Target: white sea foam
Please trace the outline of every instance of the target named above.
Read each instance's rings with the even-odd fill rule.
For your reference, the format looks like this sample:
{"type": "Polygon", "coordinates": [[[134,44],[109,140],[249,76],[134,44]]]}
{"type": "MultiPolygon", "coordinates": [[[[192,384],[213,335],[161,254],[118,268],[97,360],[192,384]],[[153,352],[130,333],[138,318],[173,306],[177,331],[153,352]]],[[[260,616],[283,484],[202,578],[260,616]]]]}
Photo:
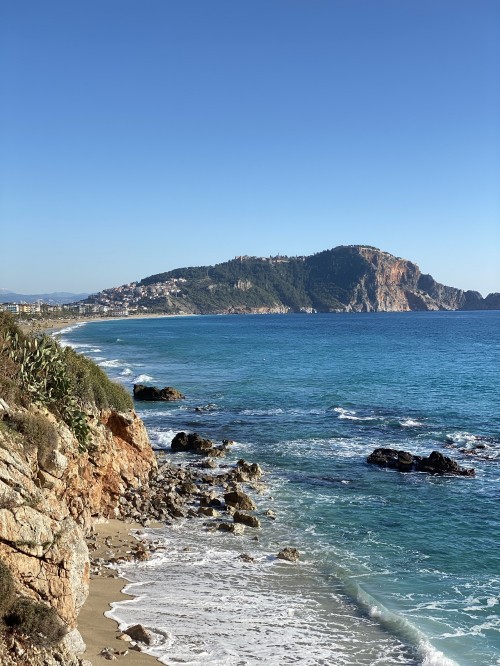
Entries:
{"type": "Polygon", "coordinates": [[[132,370],[131,368],[127,367],[120,373],[123,376],[127,376],[131,375],[133,371],[132,370]]]}
{"type": "Polygon", "coordinates": [[[111,360],[107,360],[99,362],[99,366],[106,368],[117,368],[123,366],[123,362],[118,359],[109,359],[111,360]]]}
{"type": "Polygon", "coordinates": [[[400,664],[412,664],[403,645],[380,629],[378,621],[359,615],[355,608],[315,582],[313,562],[306,560],[296,566],[276,559],[276,545],[268,546],[264,527],[259,542],[196,530],[188,523],[176,523],[168,530],[148,530],[149,538],[166,547],[145,563],[124,566],[125,575],[143,584],[126,586],[127,592],[141,595],[137,599],[114,604],[109,615],[120,622],[121,628],[137,622],[155,630],[159,642],[147,650],[165,664],[188,663],[194,666],[279,666],[283,664],[357,666],[400,664]],[[255,559],[251,565],[238,558],[243,551],[255,559]],[[308,591],[314,587],[317,593],[312,597],[308,591]]]}
{"type": "Polygon", "coordinates": [[[407,418],[400,421],[400,425],[403,427],[421,427],[425,424],[417,420],[411,418],[407,418]]]}
{"type": "Polygon", "coordinates": [[[64,328],[54,332],[53,335],[55,336],[64,335],[73,331],[86,325],[87,322],[80,322],[64,328]]]}
{"type": "Polygon", "coordinates": [[[178,430],[168,429],[170,430],[158,430],[153,428],[148,430],[150,438],[154,448],[165,449],[169,449],[173,438],[177,434],[178,430]]]}
{"type": "Polygon", "coordinates": [[[134,378],[134,383],[138,383],[149,382],[153,381],[153,377],[151,375],[145,374],[141,374],[134,378]]]}
{"type": "Polygon", "coordinates": [[[373,421],[379,418],[373,415],[362,416],[358,416],[356,411],[352,410],[348,410],[341,407],[337,407],[332,410],[338,414],[338,418],[341,419],[356,421],[373,421]]]}

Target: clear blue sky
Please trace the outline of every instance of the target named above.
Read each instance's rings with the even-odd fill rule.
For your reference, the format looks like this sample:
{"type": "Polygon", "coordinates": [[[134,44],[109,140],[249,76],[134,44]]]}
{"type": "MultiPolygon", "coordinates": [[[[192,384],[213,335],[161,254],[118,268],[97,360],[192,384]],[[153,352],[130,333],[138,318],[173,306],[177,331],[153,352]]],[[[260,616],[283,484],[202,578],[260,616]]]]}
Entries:
{"type": "Polygon", "coordinates": [[[23,293],[47,291],[96,291],[177,267],[215,263],[240,255],[309,254],[343,244],[369,244],[414,261],[442,283],[486,293],[500,290],[500,2],[490,0],[3,0],[0,9],[0,134],[1,236],[0,287],[23,293]]]}

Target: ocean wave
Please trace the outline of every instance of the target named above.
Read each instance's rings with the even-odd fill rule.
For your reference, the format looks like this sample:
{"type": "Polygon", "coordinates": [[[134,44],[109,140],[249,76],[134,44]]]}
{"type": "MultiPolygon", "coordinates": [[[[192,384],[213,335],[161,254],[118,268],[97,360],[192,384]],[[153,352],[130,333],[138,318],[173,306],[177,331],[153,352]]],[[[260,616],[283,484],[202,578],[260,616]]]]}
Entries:
{"type": "Polygon", "coordinates": [[[402,427],[410,427],[408,428],[421,427],[425,425],[425,424],[417,420],[411,418],[407,418],[400,421],[399,422],[402,427]]]}
{"type": "Polygon", "coordinates": [[[80,322],[64,328],[54,332],[53,334],[54,336],[65,335],[73,331],[86,325],[88,323],[86,322],[80,322]]]}
{"type": "Polygon", "coordinates": [[[483,435],[478,435],[465,431],[448,432],[444,437],[445,447],[450,448],[455,448],[465,455],[474,456],[486,460],[498,460],[500,457],[500,439],[496,437],[483,435]]]}
{"type": "Polygon", "coordinates": [[[276,558],[277,544],[272,545],[265,539],[243,542],[228,535],[194,530],[189,521],[178,521],[168,530],[146,530],[150,539],[162,545],[149,561],[123,566],[122,573],[133,582],[124,589],[128,593],[141,595],[130,600],[113,604],[113,610],[106,614],[119,622],[121,628],[139,621],[158,635],[167,631],[164,643],[147,650],[163,663],[187,663],[198,666],[234,666],[238,664],[275,666],[290,663],[312,666],[323,663],[351,666],[415,664],[403,643],[380,629],[379,620],[359,614],[355,606],[327,590],[322,593],[321,603],[312,603],[306,586],[315,566],[306,560],[296,565],[285,563],[276,558]],[[239,558],[242,549],[255,560],[251,565],[239,558]]]}
{"type": "Polygon", "coordinates": [[[119,374],[123,376],[128,376],[132,374],[132,372],[133,372],[131,368],[127,367],[119,374]]]}
{"type": "Polygon", "coordinates": [[[154,379],[151,375],[145,374],[141,374],[134,378],[134,383],[152,382],[154,379]]]}
{"type": "Polygon", "coordinates": [[[353,581],[353,583],[357,588],[355,595],[356,600],[362,607],[366,608],[370,616],[376,619],[379,623],[393,634],[399,637],[404,641],[414,646],[421,659],[422,665],[429,666],[459,666],[455,661],[445,656],[443,653],[433,646],[426,636],[414,625],[404,617],[391,611],[378,602],[360,586],[353,581]]]}
{"type": "Polygon", "coordinates": [[[122,366],[123,366],[123,361],[122,361],[118,359],[110,359],[112,360],[107,360],[99,362],[98,365],[104,368],[118,368],[122,366]]]}
{"type": "Polygon", "coordinates": [[[170,449],[171,443],[173,438],[179,431],[174,429],[164,430],[157,430],[153,428],[148,431],[153,448],[160,449],[170,449]]]}
{"type": "Polygon", "coordinates": [[[374,415],[358,416],[356,410],[350,410],[340,407],[336,407],[332,410],[337,413],[339,419],[342,419],[356,421],[373,421],[380,420],[381,417],[378,417],[374,415]]]}

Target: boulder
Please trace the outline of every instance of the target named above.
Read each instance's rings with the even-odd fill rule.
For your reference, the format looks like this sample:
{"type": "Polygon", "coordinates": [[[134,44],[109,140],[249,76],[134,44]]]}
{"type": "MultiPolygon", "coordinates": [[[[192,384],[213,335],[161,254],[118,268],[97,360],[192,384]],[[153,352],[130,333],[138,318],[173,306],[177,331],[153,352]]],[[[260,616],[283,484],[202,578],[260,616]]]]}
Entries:
{"type": "Polygon", "coordinates": [[[207,517],[217,517],[221,514],[215,509],[211,507],[199,507],[197,513],[199,515],[207,517]]]}
{"type": "Polygon", "coordinates": [[[286,547],[277,554],[277,558],[292,562],[297,562],[300,556],[299,552],[296,548],[292,547],[286,547]]]}
{"type": "Polygon", "coordinates": [[[235,523],[240,523],[250,527],[256,528],[260,528],[260,522],[258,518],[252,515],[247,514],[241,511],[236,511],[233,515],[233,519],[235,523]]]}
{"type": "Polygon", "coordinates": [[[457,462],[437,451],[433,451],[428,458],[421,458],[418,462],[418,470],[432,474],[466,476],[471,477],[475,476],[475,470],[472,468],[464,468],[459,466],[457,462]]]}
{"type": "Polygon", "coordinates": [[[475,470],[472,468],[464,468],[459,466],[457,462],[435,450],[427,457],[412,454],[408,452],[385,448],[377,448],[367,458],[368,463],[377,465],[383,467],[395,469],[402,472],[407,472],[414,471],[425,472],[436,475],[445,475],[464,476],[471,477],[475,476],[475,470]]]}
{"type": "Polygon", "coordinates": [[[153,637],[150,631],[149,631],[144,627],[140,624],[136,624],[124,630],[123,634],[124,633],[131,637],[133,640],[150,646],[153,642],[153,637]]]}
{"type": "Polygon", "coordinates": [[[244,533],[245,527],[242,523],[231,523],[223,522],[218,525],[218,530],[231,533],[235,535],[241,535],[244,533]]]}
{"type": "Polygon", "coordinates": [[[135,400],[142,401],[174,401],[184,399],[184,395],[176,389],[172,387],[165,387],[161,389],[153,386],[146,386],[142,384],[134,384],[133,391],[133,396],[135,400]]]}
{"type": "Polygon", "coordinates": [[[191,433],[179,432],[174,437],[171,444],[172,451],[179,452],[192,452],[197,454],[215,457],[219,457],[224,455],[227,448],[227,445],[217,446],[212,440],[203,438],[199,433],[191,433]]]}
{"type": "Polygon", "coordinates": [[[244,460],[238,460],[235,470],[234,475],[235,480],[241,482],[251,482],[257,480],[261,478],[263,473],[261,467],[256,463],[249,463],[244,460]]]}
{"type": "Polygon", "coordinates": [[[241,489],[237,488],[224,494],[224,498],[226,505],[231,506],[237,509],[251,511],[256,510],[256,506],[252,499],[245,493],[241,489]]]}

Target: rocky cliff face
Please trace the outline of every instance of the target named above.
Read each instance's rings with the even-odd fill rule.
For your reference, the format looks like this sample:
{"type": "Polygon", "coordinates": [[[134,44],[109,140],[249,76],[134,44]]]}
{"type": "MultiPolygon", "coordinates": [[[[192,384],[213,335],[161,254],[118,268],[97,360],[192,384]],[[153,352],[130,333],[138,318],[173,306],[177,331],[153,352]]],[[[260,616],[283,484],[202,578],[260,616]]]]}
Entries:
{"type": "Polygon", "coordinates": [[[371,247],[355,246],[351,249],[365,261],[364,268],[357,277],[357,283],[345,304],[346,311],[394,311],[479,309],[486,306],[479,292],[465,291],[437,283],[430,275],[422,274],[418,266],[414,263],[371,247]]]}
{"type": "MultiPolygon", "coordinates": [[[[78,613],[87,595],[89,578],[89,556],[84,536],[89,530],[95,518],[116,516],[119,496],[130,488],[136,488],[146,483],[157,464],[142,421],[132,411],[122,414],[110,410],[94,414],[92,420],[92,443],[88,451],[80,452],[78,444],[68,427],[44,409],[32,407],[28,410],[14,409],[3,403],[0,407],[0,558],[11,571],[19,594],[52,606],[69,629],[76,628],[78,613]],[[37,427],[46,433],[53,433],[48,446],[33,446],[33,440],[15,426],[20,423],[30,423],[30,433],[37,427]]],[[[7,664],[11,658],[5,646],[0,644],[0,662],[7,664]]],[[[68,654],[64,664],[80,663],[68,654]]],[[[45,655],[39,663],[50,664],[50,659],[45,655]]],[[[35,664],[37,660],[13,662],[35,664]]],[[[73,641],[78,636],[74,631],[71,635],[73,641]]]]}

